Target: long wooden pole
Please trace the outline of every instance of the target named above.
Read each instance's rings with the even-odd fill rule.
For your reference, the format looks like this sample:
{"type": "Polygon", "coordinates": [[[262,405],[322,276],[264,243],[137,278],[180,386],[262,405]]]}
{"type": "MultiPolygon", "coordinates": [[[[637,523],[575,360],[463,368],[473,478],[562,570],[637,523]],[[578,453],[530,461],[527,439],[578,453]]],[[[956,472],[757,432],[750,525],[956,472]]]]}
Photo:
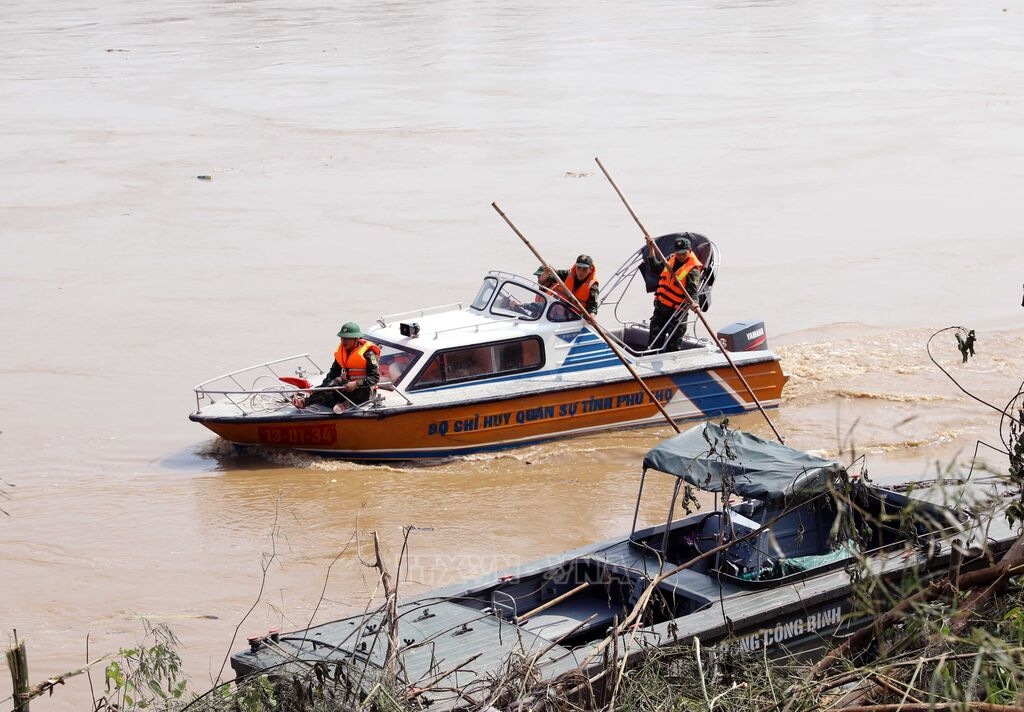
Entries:
{"type": "MultiPolygon", "coordinates": [[[[662,263],[667,263],[667,259],[640,220],[624,195],[601,162],[599,158],[595,157],[596,162],[641,230],[648,245],[662,263]]],[[[784,444],[785,440],[776,428],[751,387],[723,346],[721,352],[741,382],[780,443],[784,444]]],[[[699,306],[692,301],[684,286],[674,274],[688,305],[696,314],[709,334],[715,334],[703,314],[699,306]]]]}
{"type": "Polygon", "coordinates": [[[551,266],[543,258],[528,240],[493,201],[492,206],[502,218],[530,250],[538,260],[555,278],[570,302],[588,324],[605,342],[619,359],[664,417],[669,424],[678,434],[681,430],[656,397],[612,339],[569,289],[551,266]]]}
{"type": "Polygon", "coordinates": [[[558,604],[590,586],[590,582],[583,582],[571,590],[545,603],[517,618],[516,622],[521,623],[546,610],[558,604]]]}

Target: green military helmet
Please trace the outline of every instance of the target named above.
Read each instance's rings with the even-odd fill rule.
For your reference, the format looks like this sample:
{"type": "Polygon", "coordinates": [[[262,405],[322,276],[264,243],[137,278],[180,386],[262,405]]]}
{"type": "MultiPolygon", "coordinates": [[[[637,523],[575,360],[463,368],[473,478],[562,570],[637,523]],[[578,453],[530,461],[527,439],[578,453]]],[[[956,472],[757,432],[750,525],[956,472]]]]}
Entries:
{"type": "Polygon", "coordinates": [[[363,334],[359,325],[353,322],[348,322],[343,325],[338,333],[338,336],[343,339],[348,338],[359,338],[363,336],[363,334]]]}

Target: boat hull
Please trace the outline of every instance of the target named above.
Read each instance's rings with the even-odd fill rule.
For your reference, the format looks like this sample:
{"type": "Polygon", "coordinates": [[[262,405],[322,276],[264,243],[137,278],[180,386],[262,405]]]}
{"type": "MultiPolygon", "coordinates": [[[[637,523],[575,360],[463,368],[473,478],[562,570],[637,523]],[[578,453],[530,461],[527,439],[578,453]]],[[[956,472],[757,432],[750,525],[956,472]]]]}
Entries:
{"type": "MultiPolygon", "coordinates": [[[[525,445],[562,437],[612,429],[665,422],[658,406],[632,378],[584,385],[557,386],[541,391],[424,406],[400,405],[349,411],[341,414],[284,409],[280,415],[264,414],[210,417],[199,411],[189,416],[223,438],[238,445],[296,449],[349,460],[382,461],[448,457],[525,445]]],[[[645,384],[673,419],[681,421],[726,416],[778,405],[786,378],[777,359],[740,364],[743,382],[731,367],[718,367],[645,378],[645,384]]]]}
{"type": "MultiPolygon", "coordinates": [[[[860,531],[882,514],[917,512],[921,520],[908,528],[880,531],[873,545],[846,556],[844,566],[814,567],[805,578],[776,578],[772,586],[750,588],[722,575],[718,559],[697,554],[714,554],[720,532],[739,535],[721,561],[747,556],[753,544],[742,532],[743,518],[735,508],[729,511],[741,529],[716,529],[716,511],[691,514],[673,523],[667,538],[664,524],[634,532],[628,537],[602,542],[433,591],[396,606],[393,637],[404,642],[399,649],[399,679],[414,696],[426,691],[431,709],[467,709],[489,697],[493,689],[487,682],[515,667],[509,661],[529,660],[531,679],[551,682],[568,673],[570,685],[607,670],[609,643],[623,666],[635,666],[648,656],[693,649],[693,642],[759,657],[811,654],[848,637],[850,633],[874,620],[869,611],[855,604],[854,587],[858,576],[871,576],[896,590],[905,590],[949,573],[953,546],[974,552],[959,561],[961,573],[980,568],[1010,548],[1017,536],[1005,519],[966,521],[954,526],[946,517],[952,510],[870,486],[857,499],[863,506],[852,522],[860,531]],[[423,683],[461,669],[459,685],[441,687],[423,683]],[[636,622],[611,635],[612,628],[635,615],[636,622]]],[[[382,608],[294,632],[251,637],[250,648],[231,655],[231,665],[240,678],[254,673],[301,680],[315,664],[351,679],[374,679],[388,656],[386,609],[382,608]]],[[[781,552],[801,550],[809,538],[828,548],[814,533],[830,531],[839,507],[812,499],[804,503],[800,517],[787,502],[788,524],[769,512],[766,516],[781,552]]]]}

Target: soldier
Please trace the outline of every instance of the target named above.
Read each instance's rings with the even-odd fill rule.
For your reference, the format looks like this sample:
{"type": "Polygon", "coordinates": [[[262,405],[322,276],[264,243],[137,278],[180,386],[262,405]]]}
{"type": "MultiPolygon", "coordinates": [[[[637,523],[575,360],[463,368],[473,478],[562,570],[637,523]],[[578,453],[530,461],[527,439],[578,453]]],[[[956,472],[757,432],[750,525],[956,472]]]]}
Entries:
{"type": "Polygon", "coordinates": [[[676,351],[682,349],[682,341],[686,331],[686,316],[691,305],[696,308],[702,265],[695,253],[691,252],[691,243],[687,237],[680,236],[675,239],[675,252],[664,262],[658,259],[653,240],[647,237],[650,254],[648,260],[651,272],[660,272],[659,284],[655,293],[654,309],[650,322],[648,349],[658,348],[663,351],[676,351]]]}
{"type": "Polygon", "coordinates": [[[319,387],[329,390],[316,390],[306,397],[297,396],[292,400],[295,407],[301,409],[314,404],[329,406],[337,404],[346,406],[359,404],[368,401],[379,380],[379,355],[381,350],[379,346],[364,339],[360,327],[351,321],[343,325],[338,333],[340,342],[330,369],[319,387]]]}
{"type": "MultiPolygon", "coordinates": [[[[543,264],[533,273],[537,278],[537,283],[547,291],[551,290],[556,286],[557,282],[553,274],[553,270],[546,268],[543,264]]],[[[567,276],[568,272],[565,272],[565,276],[567,276]]]]}
{"type": "Polygon", "coordinates": [[[573,267],[568,272],[568,276],[563,279],[567,287],[590,314],[595,315],[598,309],[598,295],[599,285],[596,279],[596,269],[592,257],[582,254],[577,257],[573,267]]]}
{"type": "MultiPolygon", "coordinates": [[[[590,314],[596,314],[598,309],[599,284],[596,279],[596,269],[590,256],[581,253],[577,258],[572,268],[568,270],[557,270],[557,275],[571,292],[590,314]]],[[[534,273],[538,278],[538,283],[546,290],[558,296],[571,305],[569,297],[561,288],[552,274],[542,266],[534,273]]]]}

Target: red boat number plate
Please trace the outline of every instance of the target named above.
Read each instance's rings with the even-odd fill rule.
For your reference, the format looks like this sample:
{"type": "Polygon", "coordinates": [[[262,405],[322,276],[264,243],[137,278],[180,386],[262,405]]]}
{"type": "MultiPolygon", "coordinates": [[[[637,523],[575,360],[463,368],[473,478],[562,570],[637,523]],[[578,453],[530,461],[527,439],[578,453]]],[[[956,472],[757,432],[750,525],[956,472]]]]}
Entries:
{"type": "Polygon", "coordinates": [[[336,428],[332,425],[309,424],[311,425],[278,426],[263,426],[258,428],[259,443],[271,445],[297,446],[320,445],[333,445],[336,441],[336,428]]]}

